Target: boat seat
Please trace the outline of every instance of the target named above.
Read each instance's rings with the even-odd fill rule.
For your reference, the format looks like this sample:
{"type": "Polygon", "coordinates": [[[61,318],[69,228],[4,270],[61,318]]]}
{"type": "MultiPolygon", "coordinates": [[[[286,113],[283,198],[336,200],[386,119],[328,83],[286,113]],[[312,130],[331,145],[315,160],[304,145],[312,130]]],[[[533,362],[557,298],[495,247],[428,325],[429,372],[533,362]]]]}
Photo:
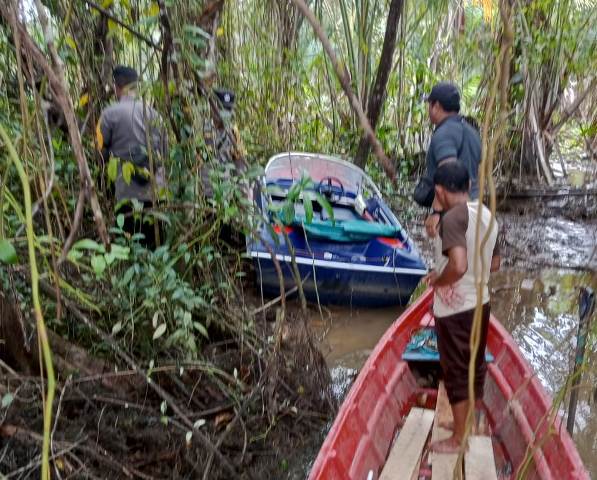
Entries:
{"type": "Polygon", "coordinates": [[[466,480],[497,480],[493,448],[490,436],[482,436],[474,435],[469,438],[469,448],[465,455],[465,476],[466,480]]]}
{"type": "Polygon", "coordinates": [[[434,415],[434,411],[429,409],[416,408],[412,408],[409,413],[405,423],[391,449],[390,453],[380,476],[378,480],[395,480],[400,479],[409,480],[413,478],[418,478],[419,467],[421,458],[433,421],[434,415]]]}
{"type": "MultiPolygon", "coordinates": [[[[453,421],[453,417],[449,402],[443,381],[439,383],[434,422],[432,433],[432,442],[443,440],[450,437],[451,431],[440,426],[440,423],[445,424],[453,421]]],[[[458,454],[442,454],[431,452],[429,456],[429,463],[431,464],[432,472],[431,480],[452,480],[454,471],[458,458],[458,454]]]]}
{"type": "MultiPolygon", "coordinates": [[[[478,435],[479,432],[489,430],[483,424],[484,416],[482,416],[481,421],[473,426],[473,433],[469,438],[469,449],[465,455],[464,470],[466,480],[497,480],[492,443],[490,437],[485,435],[478,435]]],[[[439,426],[453,421],[452,411],[450,407],[444,383],[440,382],[438,389],[438,394],[436,405],[434,424],[432,432],[432,442],[446,439],[451,435],[451,431],[439,426]]],[[[458,453],[437,453],[431,452],[429,456],[429,462],[432,468],[432,475],[431,480],[452,480],[458,457],[458,453]]],[[[458,478],[462,479],[462,469],[458,478]]]]}

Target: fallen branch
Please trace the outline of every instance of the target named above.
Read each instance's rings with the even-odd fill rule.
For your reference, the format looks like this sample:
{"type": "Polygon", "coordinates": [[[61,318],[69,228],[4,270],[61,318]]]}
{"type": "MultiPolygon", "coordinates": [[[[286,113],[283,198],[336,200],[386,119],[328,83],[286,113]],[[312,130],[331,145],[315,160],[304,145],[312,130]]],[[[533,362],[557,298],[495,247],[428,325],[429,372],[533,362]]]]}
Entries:
{"type": "MultiPolygon", "coordinates": [[[[256,315],[266,310],[280,302],[282,300],[282,296],[279,296],[266,303],[262,306],[253,310],[250,315],[256,315]]],[[[298,285],[290,289],[284,293],[283,297],[286,298],[290,295],[295,294],[298,290],[298,285]]]]}
{"type": "Polygon", "coordinates": [[[75,241],[77,233],[79,229],[82,222],[84,212],[85,200],[85,190],[81,189],[78,197],[73,218],[71,229],[67,238],[63,246],[62,252],[58,262],[59,264],[63,263],[67,255],[75,241]]]}

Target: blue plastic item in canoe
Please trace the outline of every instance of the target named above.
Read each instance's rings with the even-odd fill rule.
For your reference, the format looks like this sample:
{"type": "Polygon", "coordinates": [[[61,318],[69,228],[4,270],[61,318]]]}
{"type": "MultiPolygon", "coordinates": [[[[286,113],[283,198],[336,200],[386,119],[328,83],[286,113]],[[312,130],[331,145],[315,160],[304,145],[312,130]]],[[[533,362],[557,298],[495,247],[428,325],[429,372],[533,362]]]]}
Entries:
{"type": "MultiPolygon", "coordinates": [[[[413,333],[409,342],[402,355],[402,359],[406,361],[416,361],[439,362],[439,353],[437,347],[437,334],[435,328],[421,328],[413,333]]],[[[494,357],[486,350],[486,361],[489,363],[494,361],[494,357]]]]}

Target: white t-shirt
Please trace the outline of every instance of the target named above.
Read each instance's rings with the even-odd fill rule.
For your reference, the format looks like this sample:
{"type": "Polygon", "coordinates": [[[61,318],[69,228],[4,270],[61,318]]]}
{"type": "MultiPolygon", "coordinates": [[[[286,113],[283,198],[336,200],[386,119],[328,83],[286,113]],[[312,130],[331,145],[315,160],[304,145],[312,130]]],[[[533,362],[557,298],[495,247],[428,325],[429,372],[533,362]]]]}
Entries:
{"type": "Polygon", "coordinates": [[[485,266],[484,275],[481,280],[483,300],[483,304],[489,302],[489,296],[488,283],[492,257],[498,254],[498,224],[496,220],[492,220],[492,215],[490,210],[478,200],[474,200],[454,206],[444,214],[440,222],[439,233],[434,239],[435,263],[435,270],[440,274],[448,263],[448,252],[451,248],[459,246],[466,248],[468,267],[466,272],[462,278],[451,286],[435,288],[434,303],[434,314],[438,317],[443,317],[469,310],[474,309],[477,303],[477,292],[474,274],[481,275],[481,261],[485,266]],[[475,240],[479,206],[481,206],[481,223],[479,240],[482,247],[480,255],[475,258],[475,240]],[[491,231],[484,246],[482,242],[490,227],[491,231]]]}

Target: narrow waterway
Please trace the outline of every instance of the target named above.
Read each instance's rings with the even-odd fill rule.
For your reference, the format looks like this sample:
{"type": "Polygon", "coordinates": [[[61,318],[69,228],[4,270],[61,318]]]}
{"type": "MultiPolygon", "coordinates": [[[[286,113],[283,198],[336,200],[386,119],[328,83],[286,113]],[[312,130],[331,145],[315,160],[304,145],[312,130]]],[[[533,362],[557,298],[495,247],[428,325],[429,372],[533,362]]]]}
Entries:
{"type": "MultiPolygon", "coordinates": [[[[555,398],[564,386],[572,368],[578,323],[578,295],[580,287],[591,287],[597,291],[596,258],[591,257],[595,247],[596,222],[578,221],[556,218],[526,220],[515,215],[504,215],[503,220],[508,227],[504,262],[505,267],[491,278],[492,312],[511,333],[548,392],[555,398]],[[535,228],[534,222],[543,223],[540,229],[535,228]]],[[[313,314],[312,323],[321,336],[321,347],[331,369],[335,392],[339,399],[343,398],[364,362],[379,339],[404,309],[359,310],[336,307],[330,307],[313,314]]],[[[583,375],[574,438],[581,456],[593,478],[597,478],[597,355],[594,334],[587,348],[588,367],[583,375]]],[[[305,478],[325,436],[325,432],[314,432],[312,439],[291,466],[290,478],[299,479],[305,478]]],[[[560,413],[566,415],[568,401],[566,397],[560,406],[560,413]]],[[[593,332],[597,332],[597,320],[593,320],[593,332]]]]}

